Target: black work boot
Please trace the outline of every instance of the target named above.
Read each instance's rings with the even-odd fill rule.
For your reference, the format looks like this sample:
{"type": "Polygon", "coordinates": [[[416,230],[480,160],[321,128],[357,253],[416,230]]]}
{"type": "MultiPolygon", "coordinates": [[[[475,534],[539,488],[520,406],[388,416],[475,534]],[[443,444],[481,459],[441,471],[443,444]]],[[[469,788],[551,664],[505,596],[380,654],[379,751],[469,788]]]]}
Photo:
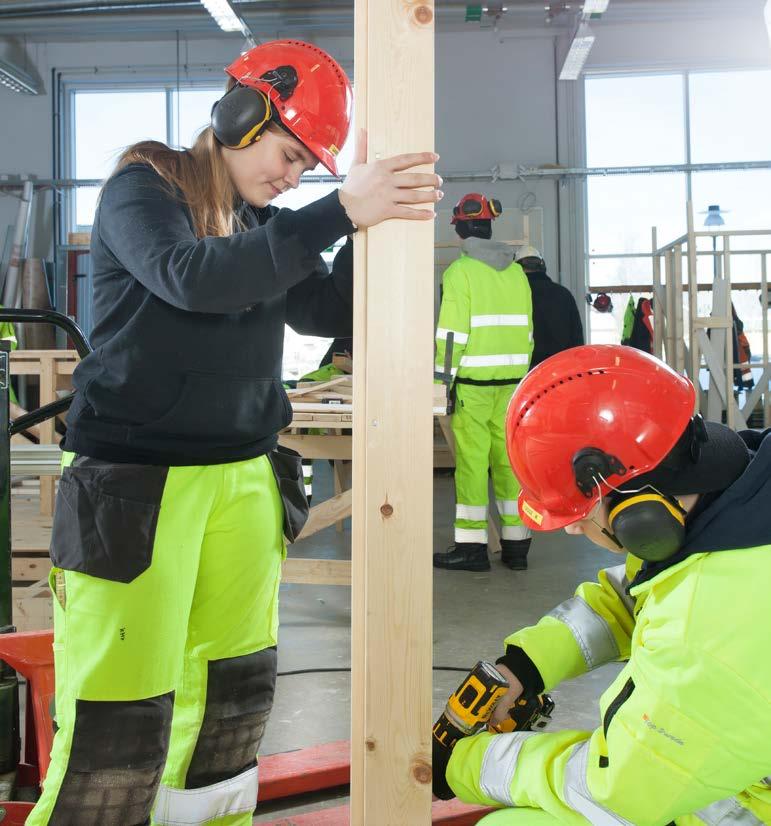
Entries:
{"type": "Polygon", "coordinates": [[[511,570],[520,571],[527,569],[527,556],[531,542],[531,538],[521,540],[501,540],[501,560],[503,564],[511,570]]]}
{"type": "Polygon", "coordinates": [[[434,567],[449,570],[458,570],[478,572],[490,570],[491,566],[487,554],[487,544],[477,543],[457,543],[444,553],[435,553],[433,559],[434,567]]]}

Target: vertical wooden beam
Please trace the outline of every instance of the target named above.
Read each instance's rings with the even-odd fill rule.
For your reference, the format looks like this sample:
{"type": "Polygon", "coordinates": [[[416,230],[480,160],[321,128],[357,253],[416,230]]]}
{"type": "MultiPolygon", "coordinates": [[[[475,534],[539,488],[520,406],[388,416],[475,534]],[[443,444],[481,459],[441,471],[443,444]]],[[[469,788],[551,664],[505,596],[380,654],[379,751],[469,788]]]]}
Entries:
{"type": "MultiPolygon", "coordinates": [[[[771,424],[771,397],[767,376],[769,369],[769,345],[768,338],[769,334],[768,315],[769,310],[768,291],[768,253],[761,255],[761,295],[762,317],[763,355],[764,371],[760,380],[766,384],[763,390],[764,427],[769,428],[771,424]]],[[[748,416],[753,412],[748,411],[748,416]]]]}
{"type": "Polygon", "coordinates": [[[658,358],[663,360],[663,336],[664,318],[663,293],[661,285],[661,256],[657,254],[658,247],[657,238],[657,228],[652,226],[653,280],[653,295],[654,299],[653,303],[654,323],[654,345],[653,354],[658,358]]]}
{"type": "Polygon", "coordinates": [[[687,222],[688,282],[689,316],[690,377],[696,389],[696,402],[695,413],[699,413],[702,403],[702,392],[700,378],[700,370],[701,358],[697,330],[695,324],[698,314],[698,273],[697,240],[695,236],[693,202],[689,201],[687,205],[687,222]]]}
{"type": "MultiPolygon", "coordinates": [[[[391,221],[356,235],[355,359],[353,519],[351,825],[429,824],[431,816],[431,780],[430,761],[432,633],[432,526],[433,222],[391,221]]],[[[433,147],[434,121],[433,0],[355,0],[355,84],[357,125],[368,129],[368,159],[373,160],[404,152],[427,151],[433,147]]]]}
{"type": "Polygon", "coordinates": [[[676,371],[681,374],[685,372],[685,348],[683,314],[683,248],[681,244],[674,248],[674,266],[673,270],[674,282],[674,317],[675,337],[674,366],[676,371]]]}
{"type": "MultiPolygon", "coordinates": [[[[56,401],[55,381],[56,382],[54,359],[55,351],[48,351],[47,354],[41,351],[40,363],[39,390],[40,407],[56,401]]],[[[52,517],[54,510],[55,488],[55,477],[50,475],[40,476],[40,513],[52,517]]],[[[40,443],[52,444],[55,440],[55,419],[51,418],[39,424],[40,432],[40,443]]]]}
{"type": "Polygon", "coordinates": [[[732,310],[731,283],[730,240],[728,235],[723,235],[723,246],[724,268],[723,272],[725,303],[723,308],[725,313],[725,353],[726,423],[729,428],[734,429],[736,425],[736,406],[733,393],[734,381],[733,319],[732,310]]]}
{"type": "Polygon", "coordinates": [[[664,258],[665,262],[666,322],[665,361],[671,368],[676,369],[676,335],[677,327],[676,318],[675,285],[676,270],[675,261],[675,249],[668,246],[664,258]]]}

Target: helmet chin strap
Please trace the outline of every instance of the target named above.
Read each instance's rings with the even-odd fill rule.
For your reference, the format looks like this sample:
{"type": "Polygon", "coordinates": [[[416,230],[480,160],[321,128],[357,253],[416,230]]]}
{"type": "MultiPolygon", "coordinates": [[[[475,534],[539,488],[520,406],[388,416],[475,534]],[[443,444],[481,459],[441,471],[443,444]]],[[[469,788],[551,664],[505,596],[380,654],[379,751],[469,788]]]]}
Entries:
{"type": "MultiPolygon", "coordinates": [[[[606,528],[602,526],[592,517],[590,517],[592,522],[600,529],[602,534],[613,542],[620,550],[624,550],[624,547],[615,535],[606,528]]],[[[597,508],[601,507],[603,500],[602,490],[596,475],[592,477],[598,491],[598,497],[597,508]]],[[[608,483],[606,479],[600,474],[600,478],[614,490],[619,490],[608,483]]]]}

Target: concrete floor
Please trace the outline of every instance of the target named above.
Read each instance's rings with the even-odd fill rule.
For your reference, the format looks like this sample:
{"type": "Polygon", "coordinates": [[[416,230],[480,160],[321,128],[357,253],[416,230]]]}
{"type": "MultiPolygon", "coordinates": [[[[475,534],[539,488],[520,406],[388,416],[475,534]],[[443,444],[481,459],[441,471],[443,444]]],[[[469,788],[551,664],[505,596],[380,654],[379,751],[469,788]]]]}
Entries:
{"type": "MultiPolygon", "coordinates": [[[[620,558],[593,546],[583,539],[560,533],[536,535],[530,551],[528,572],[512,572],[502,566],[497,556],[489,573],[434,571],[434,665],[469,668],[480,659],[496,660],[502,651],[502,641],[512,631],[536,621],[559,602],[571,596],[577,583],[595,578],[598,569],[621,562],[620,558]]],[[[346,668],[350,666],[350,588],[337,586],[281,585],[279,672],[311,668],[346,668]]],[[[350,714],[350,673],[279,676],[275,704],[263,743],[262,754],[270,754],[348,738],[350,714]]],[[[551,692],[557,706],[550,730],[570,728],[593,729],[599,722],[597,699],[621,667],[611,664],[551,692]]],[[[434,550],[443,551],[451,541],[454,512],[454,488],[451,476],[436,476],[434,490],[434,550]]],[[[350,558],[350,520],[341,534],[332,526],[290,549],[290,555],[320,558],[350,558]]],[[[346,802],[343,794],[313,796],[292,807],[282,803],[258,806],[255,825],[279,817],[346,802]]],[[[435,718],[463,675],[455,672],[434,671],[433,709],[435,718]]],[[[317,503],[332,495],[332,479],[328,462],[314,462],[314,498],[317,503]]]]}

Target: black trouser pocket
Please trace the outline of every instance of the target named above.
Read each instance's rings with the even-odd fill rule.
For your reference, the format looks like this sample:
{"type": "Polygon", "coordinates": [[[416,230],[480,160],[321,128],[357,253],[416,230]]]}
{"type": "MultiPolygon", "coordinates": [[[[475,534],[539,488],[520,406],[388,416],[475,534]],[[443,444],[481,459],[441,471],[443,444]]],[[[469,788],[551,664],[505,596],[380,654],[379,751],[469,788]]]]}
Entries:
{"type": "Polygon", "coordinates": [[[112,581],[129,583],[150,567],[160,506],[168,468],[142,465],[111,463],[86,457],[78,457],[63,471],[56,502],[50,552],[52,563],[57,567],[112,581]]]}
{"type": "Polygon", "coordinates": [[[268,456],[276,479],[283,506],[284,513],[283,528],[285,537],[290,543],[296,540],[307,521],[310,509],[305,491],[301,455],[294,450],[278,445],[268,456]]]}

